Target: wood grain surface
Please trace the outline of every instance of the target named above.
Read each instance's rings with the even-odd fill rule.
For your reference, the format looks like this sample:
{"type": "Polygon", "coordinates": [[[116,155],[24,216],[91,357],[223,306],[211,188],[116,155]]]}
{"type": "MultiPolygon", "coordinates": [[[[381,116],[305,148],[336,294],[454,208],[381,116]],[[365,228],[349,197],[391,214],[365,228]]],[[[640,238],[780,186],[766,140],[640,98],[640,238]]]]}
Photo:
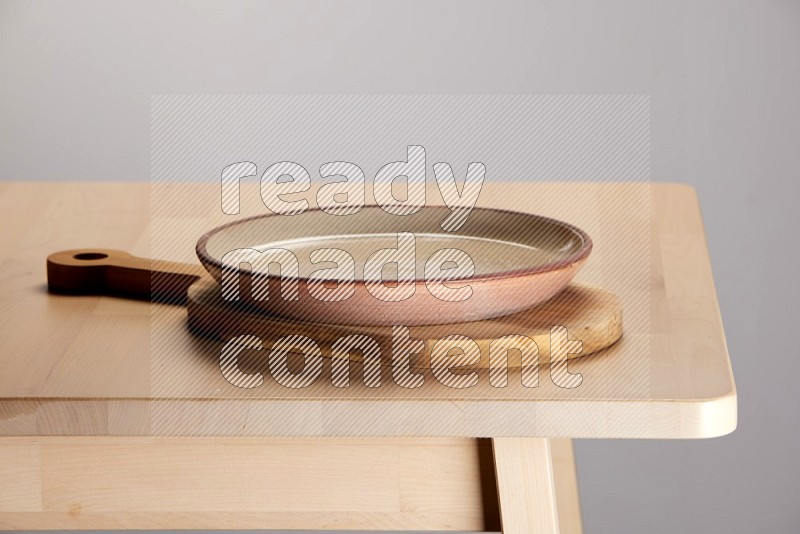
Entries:
{"type": "Polygon", "coordinates": [[[34,529],[221,529],[422,530],[500,531],[491,444],[486,440],[462,439],[226,439],[37,437],[0,439],[0,530],[34,529]]]}

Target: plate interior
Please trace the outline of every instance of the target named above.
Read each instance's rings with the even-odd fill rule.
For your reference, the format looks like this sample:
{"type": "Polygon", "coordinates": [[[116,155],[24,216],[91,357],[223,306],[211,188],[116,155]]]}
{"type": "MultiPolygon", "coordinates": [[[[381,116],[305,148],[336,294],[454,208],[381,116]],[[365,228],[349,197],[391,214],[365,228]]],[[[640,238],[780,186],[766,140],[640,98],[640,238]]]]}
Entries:
{"type": "MultiPolygon", "coordinates": [[[[319,211],[310,211],[294,216],[273,216],[243,220],[212,233],[206,244],[206,251],[219,261],[227,252],[239,248],[262,250],[277,248],[291,250],[299,260],[300,276],[306,277],[316,270],[325,279],[325,270],[336,266],[333,262],[310,262],[310,253],[315,250],[333,248],[344,250],[355,259],[355,280],[364,280],[364,264],[370,256],[378,250],[398,247],[398,232],[414,233],[414,259],[417,279],[424,279],[425,264],[434,253],[443,249],[458,249],[470,256],[475,266],[475,277],[545,267],[568,259],[584,245],[584,237],[578,230],[561,222],[529,214],[475,208],[466,223],[456,232],[446,233],[439,224],[451,213],[447,207],[427,207],[413,215],[401,216],[389,214],[378,207],[370,206],[355,214],[339,216],[319,211]]],[[[384,280],[397,279],[397,265],[389,262],[383,270],[384,280]]]]}

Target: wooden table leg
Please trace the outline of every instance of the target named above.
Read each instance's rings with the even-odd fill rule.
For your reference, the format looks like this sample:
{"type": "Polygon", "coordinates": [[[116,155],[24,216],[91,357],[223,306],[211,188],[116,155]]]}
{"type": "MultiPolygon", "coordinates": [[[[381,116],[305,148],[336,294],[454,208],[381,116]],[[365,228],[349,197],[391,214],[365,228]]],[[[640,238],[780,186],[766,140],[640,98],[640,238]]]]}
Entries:
{"type": "Polygon", "coordinates": [[[572,443],[569,439],[522,438],[498,438],[492,440],[502,529],[503,534],[561,533],[580,533],[582,529],[572,443]]]}

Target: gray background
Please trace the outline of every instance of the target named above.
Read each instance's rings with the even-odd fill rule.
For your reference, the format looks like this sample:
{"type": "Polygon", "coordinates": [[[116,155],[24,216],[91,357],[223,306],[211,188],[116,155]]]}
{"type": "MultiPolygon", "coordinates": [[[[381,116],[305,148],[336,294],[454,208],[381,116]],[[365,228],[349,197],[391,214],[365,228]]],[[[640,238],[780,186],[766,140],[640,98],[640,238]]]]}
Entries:
{"type": "Polygon", "coordinates": [[[588,93],[632,93],[652,95],[652,180],[688,182],[698,188],[739,395],[740,427],[732,436],[706,441],[580,441],[576,448],[586,532],[800,532],[799,435],[796,412],[800,398],[793,376],[800,371],[800,356],[792,338],[798,323],[797,253],[794,232],[800,225],[797,208],[800,155],[799,105],[800,4],[793,2],[460,2],[226,2],[75,2],[65,3],[1,1],[0,6],[0,180],[148,180],[150,167],[150,95],[173,93],[588,93]]]}

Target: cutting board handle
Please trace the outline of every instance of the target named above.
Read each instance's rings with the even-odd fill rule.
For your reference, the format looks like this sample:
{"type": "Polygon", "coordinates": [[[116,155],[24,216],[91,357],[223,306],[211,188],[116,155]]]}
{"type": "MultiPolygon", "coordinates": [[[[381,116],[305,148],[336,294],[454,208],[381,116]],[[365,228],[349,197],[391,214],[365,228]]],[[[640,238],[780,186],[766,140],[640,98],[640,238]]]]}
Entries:
{"type": "Polygon", "coordinates": [[[73,249],[50,254],[47,259],[48,289],[54,293],[79,294],[110,294],[136,298],[179,303],[185,302],[187,288],[206,273],[201,266],[197,265],[163,261],[137,257],[123,251],[111,249],[73,249]]]}

